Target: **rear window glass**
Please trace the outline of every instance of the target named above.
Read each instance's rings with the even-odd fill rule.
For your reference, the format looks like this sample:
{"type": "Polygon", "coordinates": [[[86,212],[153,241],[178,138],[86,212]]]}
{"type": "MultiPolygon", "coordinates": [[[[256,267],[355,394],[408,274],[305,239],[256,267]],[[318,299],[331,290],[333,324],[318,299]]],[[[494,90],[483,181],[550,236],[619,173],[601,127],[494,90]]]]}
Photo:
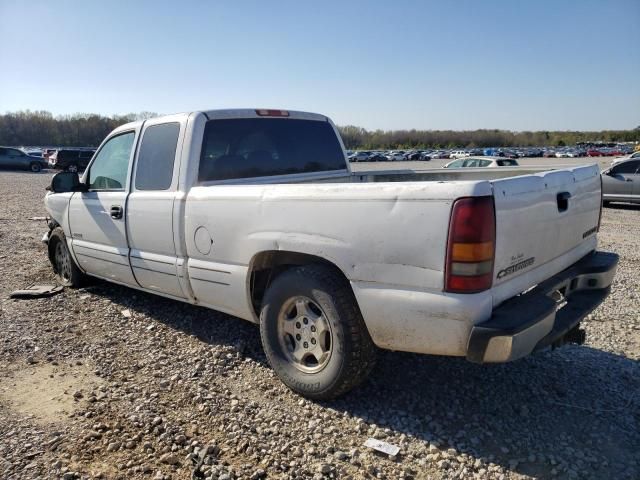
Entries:
{"type": "Polygon", "coordinates": [[[498,160],[497,162],[498,166],[516,166],[518,165],[516,161],[514,160],[498,160]]]}
{"type": "Polygon", "coordinates": [[[346,168],[343,152],[335,132],[330,124],[325,121],[265,118],[236,119],[212,120],[206,123],[199,172],[199,182],[255,177],[282,175],[313,172],[341,170],[346,168]]]}
{"type": "Polygon", "coordinates": [[[168,123],[150,126],[144,132],[138,156],[135,179],[135,187],[139,190],[165,190],[169,188],[172,182],[175,157],[180,126],[177,122],[168,123]]]}

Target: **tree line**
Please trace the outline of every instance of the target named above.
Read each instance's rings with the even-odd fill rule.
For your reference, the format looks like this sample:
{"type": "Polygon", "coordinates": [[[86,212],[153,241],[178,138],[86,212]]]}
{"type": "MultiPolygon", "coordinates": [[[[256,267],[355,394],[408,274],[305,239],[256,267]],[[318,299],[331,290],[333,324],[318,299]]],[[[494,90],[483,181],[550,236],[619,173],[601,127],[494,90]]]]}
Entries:
{"type": "Polygon", "coordinates": [[[0,145],[11,146],[81,146],[94,147],[98,146],[108,133],[120,125],[136,120],[150,117],[156,115],[148,112],[134,113],[123,115],[105,116],[97,114],[80,114],[53,116],[49,111],[32,111],[9,112],[0,116],[0,145]]]}
{"type": "Polygon", "coordinates": [[[339,128],[346,148],[367,150],[390,149],[458,148],[549,146],[565,146],[574,145],[579,142],[636,142],[640,141],[640,126],[632,130],[578,131],[529,131],[517,132],[494,129],[484,129],[469,131],[439,130],[379,130],[371,131],[355,126],[344,126],[339,128]]]}
{"type": "MultiPolygon", "coordinates": [[[[516,132],[494,129],[487,129],[468,131],[438,130],[376,130],[372,131],[355,126],[338,127],[346,147],[350,149],[468,148],[481,147],[546,146],[561,146],[590,141],[619,142],[640,141],[640,127],[631,130],[587,132],[571,131],[532,131],[516,132]]],[[[154,116],[151,112],[132,113],[124,115],[105,116],[97,114],[79,114],[55,116],[46,111],[30,111],[10,112],[0,115],[0,145],[25,146],[97,146],[111,130],[125,123],[154,116]]]]}

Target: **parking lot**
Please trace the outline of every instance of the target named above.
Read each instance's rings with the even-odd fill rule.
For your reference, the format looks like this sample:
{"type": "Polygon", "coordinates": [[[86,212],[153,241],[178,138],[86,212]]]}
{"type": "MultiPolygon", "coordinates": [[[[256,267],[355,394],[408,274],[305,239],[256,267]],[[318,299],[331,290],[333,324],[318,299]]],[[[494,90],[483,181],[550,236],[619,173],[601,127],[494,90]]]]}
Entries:
{"type": "MultiPolygon", "coordinates": [[[[602,170],[608,167],[612,163],[613,157],[589,157],[567,158],[555,159],[557,158],[541,158],[543,157],[529,158],[524,157],[516,160],[522,167],[530,167],[559,168],[580,165],[585,165],[598,164],[602,170]]],[[[398,161],[376,162],[351,162],[351,168],[355,171],[378,170],[397,169],[406,169],[421,170],[437,168],[441,168],[447,163],[451,161],[450,159],[433,159],[429,161],[398,161]]]]}
{"type": "MultiPolygon", "coordinates": [[[[460,359],[382,352],[369,382],[338,401],[323,404],[305,400],[286,389],[266,364],[255,325],[221,314],[103,282],[43,299],[9,300],[10,291],[54,279],[40,239],[46,228],[42,198],[53,173],[0,171],[0,276],[0,323],[2,327],[0,368],[0,478],[115,478],[130,479],[249,478],[485,478],[640,479],[640,207],[620,206],[603,210],[599,247],[620,254],[620,263],[610,297],[586,320],[587,344],[546,351],[508,365],[478,366],[460,359]],[[370,436],[401,447],[399,455],[390,458],[362,446],[370,436]],[[199,458],[202,467],[192,472],[199,458]]],[[[439,168],[446,160],[423,162],[352,163],[355,170],[439,168]]],[[[523,166],[566,165],[598,162],[604,168],[612,159],[534,159],[518,159],[523,166]]]]}

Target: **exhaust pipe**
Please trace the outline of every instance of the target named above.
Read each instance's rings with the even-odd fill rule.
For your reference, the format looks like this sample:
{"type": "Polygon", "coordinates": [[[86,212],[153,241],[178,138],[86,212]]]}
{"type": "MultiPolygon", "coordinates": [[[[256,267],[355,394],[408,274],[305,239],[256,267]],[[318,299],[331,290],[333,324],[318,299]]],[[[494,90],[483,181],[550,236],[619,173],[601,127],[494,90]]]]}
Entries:
{"type": "Polygon", "coordinates": [[[570,330],[562,337],[554,342],[552,345],[553,348],[557,348],[569,343],[573,344],[582,345],[586,342],[586,331],[580,328],[580,325],[578,324],[570,330]]]}

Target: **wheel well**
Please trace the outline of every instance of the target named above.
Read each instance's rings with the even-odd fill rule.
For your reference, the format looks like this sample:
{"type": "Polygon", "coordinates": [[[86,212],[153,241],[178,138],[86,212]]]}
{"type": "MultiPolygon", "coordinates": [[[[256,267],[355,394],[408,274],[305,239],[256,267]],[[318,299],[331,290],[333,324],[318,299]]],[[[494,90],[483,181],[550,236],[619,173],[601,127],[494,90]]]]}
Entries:
{"type": "Polygon", "coordinates": [[[277,251],[265,251],[256,255],[251,263],[249,275],[249,286],[252,305],[256,318],[259,318],[263,298],[267,289],[276,277],[288,269],[297,266],[316,264],[327,266],[344,278],[345,282],[349,283],[348,279],[342,271],[333,263],[323,258],[314,255],[295,252],[275,250],[277,251]]]}

